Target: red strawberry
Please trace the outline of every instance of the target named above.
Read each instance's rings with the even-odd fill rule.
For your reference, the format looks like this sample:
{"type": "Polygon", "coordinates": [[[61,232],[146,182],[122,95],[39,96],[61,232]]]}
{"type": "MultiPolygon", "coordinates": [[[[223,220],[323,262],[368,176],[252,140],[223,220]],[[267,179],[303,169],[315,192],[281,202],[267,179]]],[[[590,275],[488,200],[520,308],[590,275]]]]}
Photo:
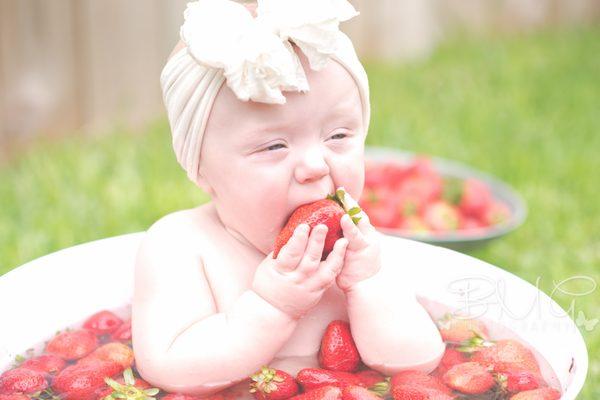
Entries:
{"type": "Polygon", "coordinates": [[[456,399],[454,395],[429,388],[415,385],[402,384],[392,387],[392,396],[394,400],[451,400],[456,399]]]}
{"type": "Polygon", "coordinates": [[[481,218],[482,222],[487,226],[498,224],[508,219],[510,215],[510,211],[508,207],[503,203],[497,202],[493,202],[484,212],[481,218]]]}
{"type": "Polygon", "coordinates": [[[538,389],[525,391],[521,392],[510,397],[510,400],[560,400],[561,394],[558,390],[548,387],[538,389]]]}
{"type": "Polygon", "coordinates": [[[342,392],[339,387],[331,386],[323,386],[310,390],[309,390],[302,394],[300,394],[290,398],[290,400],[342,400],[342,392]]]}
{"type": "Polygon", "coordinates": [[[429,232],[429,228],[421,217],[415,215],[411,215],[402,219],[402,220],[398,226],[399,229],[412,232],[419,233],[425,233],[429,232]]]}
{"type": "Polygon", "coordinates": [[[536,375],[540,375],[539,365],[532,352],[519,342],[515,340],[506,339],[496,341],[494,345],[487,347],[482,347],[475,351],[470,360],[477,362],[486,367],[491,367],[493,371],[498,373],[505,372],[528,371],[536,375]]]}
{"type": "Polygon", "coordinates": [[[103,310],[93,315],[87,319],[83,326],[84,328],[89,330],[98,335],[108,334],[112,333],[122,325],[123,321],[117,316],[113,313],[107,310],[103,310]]]}
{"type": "Polygon", "coordinates": [[[14,394],[10,394],[6,395],[0,394],[0,400],[30,400],[30,396],[29,398],[27,395],[20,393],[16,393],[14,394]]]}
{"type": "Polygon", "coordinates": [[[322,258],[323,261],[333,249],[334,244],[339,238],[343,237],[340,220],[344,213],[344,209],[335,201],[330,199],[324,199],[298,207],[292,214],[284,227],[276,239],[273,256],[273,258],[276,258],[281,248],[288,242],[297,226],[303,223],[308,224],[311,229],[319,224],[325,224],[328,228],[322,258]]]}
{"type": "Polygon", "coordinates": [[[412,199],[420,212],[423,206],[440,198],[443,191],[443,182],[440,176],[436,174],[432,174],[430,175],[420,175],[412,176],[404,180],[398,191],[398,196],[403,199],[412,199]]]}
{"type": "Polygon", "coordinates": [[[394,387],[402,385],[417,386],[432,389],[439,392],[450,394],[451,392],[449,388],[445,386],[443,382],[439,378],[432,376],[420,371],[409,370],[405,371],[402,371],[394,375],[391,379],[392,392],[394,387]]]}
{"type": "Polygon", "coordinates": [[[369,388],[373,386],[378,383],[385,381],[385,376],[378,372],[373,370],[365,370],[357,372],[354,375],[360,379],[363,383],[365,387],[369,388]]]}
{"type": "Polygon", "coordinates": [[[443,377],[443,382],[451,388],[466,394],[479,394],[484,393],[491,389],[496,383],[493,376],[486,368],[475,362],[465,362],[467,363],[458,364],[454,366],[445,373],[443,377]]]}
{"type": "Polygon", "coordinates": [[[61,358],[57,356],[50,354],[44,354],[39,356],[29,359],[25,361],[21,364],[21,367],[28,369],[42,372],[50,374],[54,374],[62,370],[66,366],[66,362],[61,358]]]}
{"type": "Polygon", "coordinates": [[[523,391],[536,389],[540,387],[540,378],[539,376],[528,371],[517,371],[513,372],[497,373],[497,379],[501,386],[509,392],[511,393],[515,393],[523,391]]]}
{"type": "Polygon", "coordinates": [[[426,225],[434,231],[454,231],[459,227],[460,221],[460,216],[456,208],[444,201],[440,200],[427,205],[423,213],[423,219],[426,225]]]}
{"type": "Polygon", "coordinates": [[[388,200],[382,200],[369,206],[365,211],[368,214],[371,224],[376,227],[387,228],[394,228],[400,223],[400,213],[398,212],[396,204],[388,200]]]}
{"type": "Polygon", "coordinates": [[[324,224],[329,228],[325,239],[323,254],[321,259],[325,260],[327,256],[333,249],[335,242],[344,236],[340,223],[341,217],[347,212],[357,224],[359,217],[355,217],[361,210],[356,201],[346,194],[345,189],[341,187],[336,190],[335,195],[330,195],[325,199],[320,200],[300,206],[292,213],[284,227],[276,239],[272,258],[276,258],[282,247],[288,242],[297,226],[301,224],[308,224],[311,229],[320,224],[324,224]]]}
{"type": "Polygon", "coordinates": [[[353,374],[340,371],[331,371],[323,369],[311,368],[306,368],[299,371],[297,375],[296,380],[302,387],[306,391],[320,387],[330,385],[340,387],[340,388],[349,385],[353,385],[364,386],[364,385],[361,379],[353,374]]]}
{"type": "Polygon", "coordinates": [[[345,321],[337,320],[329,323],[323,336],[318,356],[319,363],[322,368],[337,371],[352,372],[357,369],[361,361],[359,352],[352,337],[349,323],[345,321]]]}
{"type": "Polygon", "coordinates": [[[6,394],[4,395],[19,393],[33,393],[44,389],[48,387],[48,382],[47,382],[43,372],[28,369],[20,367],[7,371],[0,375],[0,394],[6,394]]]}
{"type": "Polygon", "coordinates": [[[365,388],[360,386],[349,385],[342,388],[342,400],[381,400],[381,398],[374,393],[365,388]]]}
{"type": "Polygon", "coordinates": [[[485,340],[488,336],[488,330],[484,323],[476,319],[459,317],[448,314],[445,317],[438,321],[438,327],[443,340],[447,342],[462,342],[473,338],[477,336],[485,340]]]}
{"type": "Polygon", "coordinates": [[[79,361],[80,364],[96,360],[111,361],[118,363],[122,368],[123,370],[133,365],[134,359],[134,354],[132,349],[127,345],[117,342],[112,342],[101,346],[84,358],[79,361]]]}
{"type": "Polygon", "coordinates": [[[72,360],[81,358],[90,353],[98,347],[98,341],[96,337],[92,332],[85,330],[75,330],[60,333],[50,340],[46,347],[45,352],[49,354],[53,354],[67,360],[72,360]]]}
{"type": "Polygon", "coordinates": [[[264,366],[255,374],[251,376],[252,382],[250,385],[250,392],[253,393],[254,397],[259,400],[284,400],[296,395],[298,392],[298,385],[292,376],[285,372],[280,370],[274,369],[264,366]]]}
{"type": "Polygon", "coordinates": [[[111,339],[117,341],[126,341],[131,340],[132,336],[131,331],[131,320],[127,320],[118,328],[111,334],[111,339]]]}
{"type": "Polygon", "coordinates": [[[460,210],[466,215],[477,218],[481,218],[486,209],[489,207],[492,201],[492,196],[488,187],[482,182],[476,179],[467,179],[463,182],[462,195],[460,199],[459,206],[460,210]]]}
{"type": "Polygon", "coordinates": [[[445,351],[443,356],[438,366],[437,371],[441,376],[451,368],[458,364],[464,363],[468,361],[466,354],[457,350],[453,348],[447,348],[445,351]]]}
{"type": "Polygon", "coordinates": [[[65,400],[96,400],[96,391],[105,385],[104,378],[110,377],[122,371],[122,367],[117,363],[109,361],[95,360],[96,361],[71,365],[60,372],[53,380],[52,387],[56,392],[61,394],[65,400]]]}
{"type": "Polygon", "coordinates": [[[475,231],[484,228],[486,225],[479,220],[475,218],[466,216],[467,217],[463,216],[461,219],[459,229],[465,231],[475,231]]]}

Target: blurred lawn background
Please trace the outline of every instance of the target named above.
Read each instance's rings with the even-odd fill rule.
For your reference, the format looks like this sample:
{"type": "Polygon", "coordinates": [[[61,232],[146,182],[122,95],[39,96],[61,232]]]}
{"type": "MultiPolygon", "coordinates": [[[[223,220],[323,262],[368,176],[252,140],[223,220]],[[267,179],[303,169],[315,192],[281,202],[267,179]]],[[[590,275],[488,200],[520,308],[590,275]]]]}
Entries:
{"type": "MultiPolygon", "coordinates": [[[[446,42],[428,60],[396,65],[367,63],[372,93],[372,122],[367,144],[389,146],[458,160],[497,176],[517,189],[528,202],[529,218],[518,231],[470,254],[506,269],[533,283],[540,277],[540,287],[549,294],[554,283],[576,276],[586,276],[598,283],[600,273],[600,27],[582,27],[524,35],[508,35],[475,39],[462,37],[446,42]]],[[[176,210],[194,206],[209,199],[189,182],[175,160],[171,147],[167,121],[161,118],[144,131],[135,133],[120,129],[99,138],[72,135],[57,141],[40,141],[0,169],[0,275],[32,259],[68,246],[110,236],[143,230],[163,215],[176,210]]],[[[599,323],[589,330],[581,328],[590,353],[590,370],[581,399],[600,399],[600,327],[599,323]]],[[[574,303],[575,311],[583,311],[588,320],[600,317],[600,296],[598,290],[584,296],[553,296],[566,309],[574,303]]],[[[568,287],[572,293],[592,290],[590,281],[579,280],[568,287]]]]}

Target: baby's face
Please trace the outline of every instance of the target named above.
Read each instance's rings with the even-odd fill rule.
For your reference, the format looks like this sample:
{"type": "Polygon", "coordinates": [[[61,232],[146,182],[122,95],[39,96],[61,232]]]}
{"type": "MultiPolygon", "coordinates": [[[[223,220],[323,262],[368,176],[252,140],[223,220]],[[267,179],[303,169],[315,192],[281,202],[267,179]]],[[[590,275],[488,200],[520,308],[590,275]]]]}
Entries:
{"type": "Polygon", "coordinates": [[[278,105],[240,101],[226,85],[221,88],[210,115],[201,152],[200,172],[202,180],[210,192],[221,220],[228,230],[242,242],[250,244],[265,254],[271,252],[276,237],[293,211],[301,205],[325,198],[341,185],[356,199],[360,197],[364,181],[364,147],[365,135],[360,96],[356,84],[350,74],[338,62],[330,61],[325,69],[317,72],[310,70],[304,57],[299,52],[311,89],[308,93],[285,92],[286,104],[278,105]]]}

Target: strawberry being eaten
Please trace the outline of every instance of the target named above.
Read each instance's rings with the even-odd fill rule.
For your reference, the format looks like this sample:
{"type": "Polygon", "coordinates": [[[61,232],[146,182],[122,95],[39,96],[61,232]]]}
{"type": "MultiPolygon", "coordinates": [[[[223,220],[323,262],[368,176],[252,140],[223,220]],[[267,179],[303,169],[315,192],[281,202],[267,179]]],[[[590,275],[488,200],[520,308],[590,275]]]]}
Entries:
{"type": "Polygon", "coordinates": [[[356,225],[360,219],[359,213],[362,211],[357,202],[352,199],[346,192],[344,188],[340,187],[336,191],[334,195],[329,195],[324,199],[300,206],[292,213],[284,227],[277,237],[274,245],[273,258],[276,258],[283,246],[288,242],[297,226],[301,224],[308,224],[311,229],[320,224],[327,226],[328,230],[326,236],[321,260],[325,260],[328,255],[333,249],[335,242],[344,236],[340,223],[340,219],[347,212],[351,217],[356,225]]]}

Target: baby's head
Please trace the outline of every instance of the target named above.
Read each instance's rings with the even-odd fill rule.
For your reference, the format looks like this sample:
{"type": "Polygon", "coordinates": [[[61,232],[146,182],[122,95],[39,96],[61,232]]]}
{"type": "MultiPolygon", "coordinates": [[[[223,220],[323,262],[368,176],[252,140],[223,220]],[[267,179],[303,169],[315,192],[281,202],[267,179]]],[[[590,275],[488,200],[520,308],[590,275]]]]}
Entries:
{"type": "MultiPolygon", "coordinates": [[[[310,89],[306,92],[282,91],[285,98],[285,104],[271,104],[252,100],[244,101],[222,80],[215,89],[211,105],[203,113],[203,134],[193,141],[188,139],[184,147],[196,153],[197,161],[192,163],[189,150],[177,158],[193,180],[211,196],[222,223],[239,240],[253,246],[265,254],[271,251],[276,237],[290,215],[298,206],[324,198],[343,185],[353,198],[358,198],[362,191],[364,180],[364,144],[369,122],[368,86],[362,65],[357,73],[357,63],[345,64],[343,59],[333,57],[319,72],[311,69],[310,61],[297,45],[289,47],[299,60],[310,89]]],[[[177,122],[169,112],[172,129],[177,129],[177,122]]],[[[185,46],[178,45],[182,54],[187,51],[185,46]]],[[[174,131],[174,147],[178,149],[174,131]]],[[[165,93],[165,100],[169,109],[168,97],[165,93]]],[[[174,58],[179,54],[176,47],[174,58]]]]}

